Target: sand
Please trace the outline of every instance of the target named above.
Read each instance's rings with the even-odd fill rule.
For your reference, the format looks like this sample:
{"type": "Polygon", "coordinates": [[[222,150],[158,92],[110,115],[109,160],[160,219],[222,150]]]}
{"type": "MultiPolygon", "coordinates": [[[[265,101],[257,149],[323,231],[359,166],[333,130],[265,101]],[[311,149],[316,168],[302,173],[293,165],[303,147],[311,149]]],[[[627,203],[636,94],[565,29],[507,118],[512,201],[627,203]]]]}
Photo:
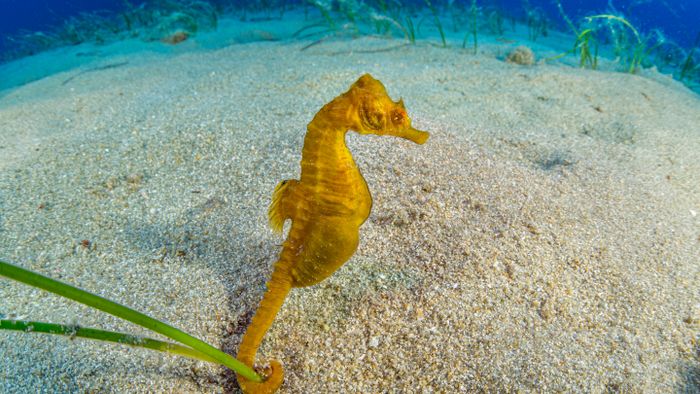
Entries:
{"type": "MultiPolygon", "coordinates": [[[[363,39],[325,43],[300,51],[306,43],[284,42],[254,43],[172,55],[133,54],[125,65],[84,73],[72,69],[2,93],[0,104],[0,252],[2,258],[100,294],[164,320],[233,353],[261,295],[282,240],[267,227],[266,212],[272,190],[279,180],[297,177],[305,127],[317,110],[367,71],[384,82],[393,98],[403,97],[415,126],[433,133],[424,146],[386,137],[348,135],[347,141],[373,193],[373,212],[361,230],[361,244],[355,256],[329,279],[316,286],[292,291],[259,353],[259,360],[279,358],[287,370],[281,393],[350,392],[700,392],[700,99],[681,85],[651,71],[642,76],[542,64],[525,67],[503,62],[502,57],[422,44],[369,54],[356,49],[395,46],[396,40],[363,39]]],[[[43,335],[0,333],[0,392],[238,392],[233,376],[210,364],[122,346],[43,335]]],[[[0,312],[6,317],[70,323],[150,335],[147,331],[64,299],[0,279],[0,312]]],[[[103,64],[119,63],[124,58],[114,57],[103,64]]]]}

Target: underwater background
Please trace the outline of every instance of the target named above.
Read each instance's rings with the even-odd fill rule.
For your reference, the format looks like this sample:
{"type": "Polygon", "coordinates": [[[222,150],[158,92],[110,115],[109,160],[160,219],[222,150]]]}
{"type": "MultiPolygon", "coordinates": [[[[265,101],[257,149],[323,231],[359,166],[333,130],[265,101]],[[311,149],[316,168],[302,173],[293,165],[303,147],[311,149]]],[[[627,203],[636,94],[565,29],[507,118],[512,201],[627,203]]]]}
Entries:
{"type": "MultiPolygon", "coordinates": [[[[268,209],[281,180],[298,179],[307,126],[324,106],[368,74],[382,83],[395,106],[402,99],[398,118],[431,135],[422,145],[397,138],[348,132],[344,140],[371,193],[371,212],[359,231],[359,246],[348,262],[321,283],[291,290],[255,356],[260,366],[279,359],[285,370],[279,393],[487,392],[700,393],[700,0],[508,0],[106,1],[0,0],[0,263],[5,261],[90,291],[168,323],[234,356],[259,306],[284,240],[268,226],[268,209]]],[[[162,339],[143,327],[0,276],[0,393],[67,392],[131,393],[136,392],[240,393],[236,374],[216,364],[125,345],[5,329],[16,322],[48,321],[74,328],[94,328],[162,339]]]]}
{"type": "MultiPolygon", "coordinates": [[[[690,46],[698,28],[698,15],[700,15],[700,3],[691,0],[677,1],[655,0],[620,0],[616,1],[596,0],[566,0],[561,3],[570,13],[571,17],[578,18],[591,14],[610,12],[625,16],[644,31],[660,29],[671,39],[683,46],[690,46]]],[[[5,37],[1,45],[4,50],[12,51],[12,44],[7,41],[7,37],[35,31],[48,31],[62,24],[67,20],[85,13],[95,13],[105,16],[117,17],[131,8],[139,6],[142,2],[101,0],[89,1],[59,1],[55,0],[35,1],[2,0],[0,18],[0,36],[5,37]]],[[[521,0],[478,1],[478,5],[498,8],[506,15],[524,18],[529,11],[540,10],[556,27],[565,28],[558,12],[554,1],[548,0],[537,1],[521,0]]],[[[253,9],[257,8],[301,5],[302,1],[232,1],[221,0],[206,2],[220,10],[247,7],[253,9]]],[[[425,1],[394,0],[390,1],[366,2],[375,6],[383,3],[420,7],[426,7],[425,1]]],[[[438,7],[462,3],[469,4],[468,0],[461,1],[435,1],[434,5],[438,7]]]]}
{"type": "MultiPolygon", "coordinates": [[[[445,34],[455,36],[462,35],[465,48],[470,29],[502,38],[509,23],[514,31],[516,22],[528,25],[529,38],[533,41],[553,30],[574,34],[571,53],[591,47],[597,57],[598,51],[610,50],[609,56],[619,59],[626,56],[643,67],[655,66],[663,72],[670,73],[693,88],[697,88],[700,36],[698,20],[700,2],[690,0],[671,2],[663,0],[583,1],[544,0],[444,1],[357,0],[259,1],[155,1],[136,2],[124,1],[24,1],[4,0],[0,5],[0,60],[8,61],[57,47],[91,43],[101,45],[118,40],[137,37],[145,41],[170,40],[183,40],[198,33],[218,30],[218,18],[227,17],[256,20],[271,19],[283,21],[286,10],[303,9],[306,20],[311,12],[319,12],[326,19],[328,31],[343,32],[349,36],[359,34],[381,34],[415,39],[428,38],[436,32],[427,32],[426,24],[437,28],[446,47],[445,34]]],[[[309,37],[309,31],[277,32],[272,29],[260,37],[250,36],[248,40],[282,40],[309,37]]],[[[224,46],[230,41],[222,37],[204,44],[210,47],[224,46]]],[[[596,58],[587,64],[582,55],[581,67],[597,68],[596,58]]]]}

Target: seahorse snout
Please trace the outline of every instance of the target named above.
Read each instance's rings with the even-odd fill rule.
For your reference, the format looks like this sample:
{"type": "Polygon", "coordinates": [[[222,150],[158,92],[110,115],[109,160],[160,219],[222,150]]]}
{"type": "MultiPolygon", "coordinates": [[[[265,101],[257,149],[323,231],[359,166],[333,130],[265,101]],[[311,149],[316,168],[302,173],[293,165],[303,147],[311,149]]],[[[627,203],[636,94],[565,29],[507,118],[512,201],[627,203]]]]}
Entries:
{"type": "Polygon", "coordinates": [[[398,136],[412,141],[418,144],[422,144],[426,142],[429,137],[429,133],[424,131],[418,130],[412,127],[410,127],[402,131],[398,136]]]}

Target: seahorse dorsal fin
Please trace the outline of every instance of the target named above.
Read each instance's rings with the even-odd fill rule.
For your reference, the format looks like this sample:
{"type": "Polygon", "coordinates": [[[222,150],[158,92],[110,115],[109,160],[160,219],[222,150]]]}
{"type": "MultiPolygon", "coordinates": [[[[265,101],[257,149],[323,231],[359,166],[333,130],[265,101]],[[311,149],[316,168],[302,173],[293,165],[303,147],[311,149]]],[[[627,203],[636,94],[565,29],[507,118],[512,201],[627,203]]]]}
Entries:
{"type": "Polygon", "coordinates": [[[269,223],[275,233],[282,233],[284,223],[287,219],[292,218],[295,207],[293,192],[299,182],[296,180],[282,180],[276,187],[273,193],[272,200],[268,213],[269,223]]]}

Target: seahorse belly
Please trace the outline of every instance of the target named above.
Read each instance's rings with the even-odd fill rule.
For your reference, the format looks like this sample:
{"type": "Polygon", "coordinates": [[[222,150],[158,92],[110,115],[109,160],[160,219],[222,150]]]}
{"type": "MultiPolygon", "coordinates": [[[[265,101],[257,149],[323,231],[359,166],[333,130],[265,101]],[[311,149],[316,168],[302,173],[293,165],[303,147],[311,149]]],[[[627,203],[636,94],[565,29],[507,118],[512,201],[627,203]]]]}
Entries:
{"type": "MultiPolygon", "coordinates": [[[[293,280],[293,287],[304,287],[318,283],[332,274],[350,258],[357,249],[359,242],[359,227],[340,218],[336,219],[325,218],[321,223],[311,221],[307,225],[307,234],[298,251],[298,256],[295,262],[290,268],[290,274],[293,280]]],[[[294,223],[292,228],[294,232],[294,223]]]]}

